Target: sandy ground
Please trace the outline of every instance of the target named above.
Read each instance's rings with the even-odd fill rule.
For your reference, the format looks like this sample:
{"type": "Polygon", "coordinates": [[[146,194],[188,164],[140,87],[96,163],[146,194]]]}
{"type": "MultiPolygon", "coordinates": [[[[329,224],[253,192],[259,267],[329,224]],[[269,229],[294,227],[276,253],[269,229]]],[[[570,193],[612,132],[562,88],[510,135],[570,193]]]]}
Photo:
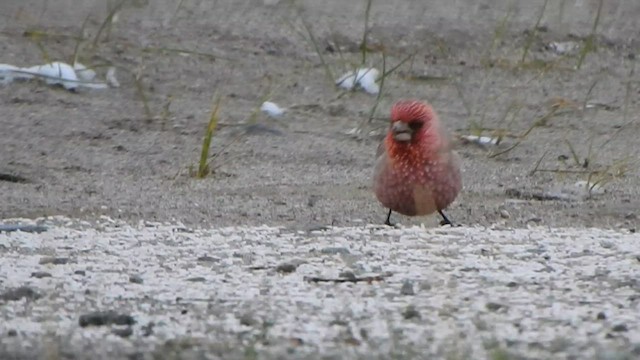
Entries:
{"type": "MultiPolygon", "coordinates": [[[[385,212],[369,190],[374,156],[391,104],[399,98],[419,98],[431,102],[448,128],[456,135],[472,134],[477,128],[498,129],[518,136],[540,122],[514,149],[496,157],[489,156],[520,142],[510,136],[494,149],[459,143],[463,164],[464,190],[447,214],[466,229],[499,226],[506,229],[599,227],[627,233],[637,229],[640,188],[637,152],[640,132],[636,57],[640,46],[635,38],[640,5],[629,1],[606,1],[597,31],[596,52],[589,53],[578,70],[579,48],[560,55],[548,45],[553,42],[582,45],[591,31],[598,1],[551,1],[534,35],[530,36],[544,1],[503,1],[373,2],[370,19],[366,65],[382,68],[381,48],[386,49],[388,68],[416,55],[386,78],[374,118],[357,137],[352,132],[368,118],[377,97],[361,92],[342,92],[333,85],[333,80],[362,61],[360,46],[364,24],[362,2],[324,1],[127,1],[114,22],[92,49],[93,40],[108,12],[103,2],[12,0],[0,4],[0,63],[30,66],[45,63],[45,59],[71,61],[80,35],[82,40],[78,58],[104,76],[107,64],[117,66],[120,88],[71,92],[34,81],[1,85],[0,219],[61,215],[91,222],[103,215],[133,225],[142,220],[177,223],[200,230],[240,225],[239,233],[261,225],[304,231],[331,225],[357,232],[384,221],[385,212]],[[214,174],[204,179],[193,179],[189,169],[197,163],[214,93],[222,96],[221,125],[212,142],[214,174]],[[251,114],[266,97],[289,109],[279,121],[260,113],[250,128],[251,114]],[[607,180],[603,187],[590,196],[575,184],[590,178],[607,180]],[[310,42],[303,23],[309,24],[323,59],[310,42]],[[526,64],[518,64],[531,38],[526,64]],[[503,19],[507,19],[501,36],[494,36],[503,19]],[[136,77],[149,107],[146,112],[136,77]],[[324,60],[334,79],[327,77],[324,60]]],[[[405,225],[438,226],[437,217],[411,218],[397,216],[393,219],[405,225]]]]}

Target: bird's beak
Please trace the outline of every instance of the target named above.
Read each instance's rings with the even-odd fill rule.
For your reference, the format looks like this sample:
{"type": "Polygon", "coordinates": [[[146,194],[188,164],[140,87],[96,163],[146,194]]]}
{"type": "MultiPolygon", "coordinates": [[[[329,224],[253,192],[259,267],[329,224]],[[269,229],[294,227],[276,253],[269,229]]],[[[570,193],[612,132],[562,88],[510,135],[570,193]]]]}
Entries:
{"type": "Polygon", "coordinates": [[[404,142],[408,142],[411,140],[413,131],[411,129],[407,124],[401,121],[397,121],[392,124],[391,129],[392,134],[393,138],[397,141],[404,142]]]}

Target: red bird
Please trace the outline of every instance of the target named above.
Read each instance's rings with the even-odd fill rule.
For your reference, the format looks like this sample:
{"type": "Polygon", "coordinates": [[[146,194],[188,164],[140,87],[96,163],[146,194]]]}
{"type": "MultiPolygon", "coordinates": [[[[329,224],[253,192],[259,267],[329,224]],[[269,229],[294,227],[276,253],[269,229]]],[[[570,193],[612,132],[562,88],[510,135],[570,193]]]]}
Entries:
{"type": "Polygon", "coordinates": [[[395,103],[391,110],[391,123],[387,134],[378,149],[374,178],[374,191],[379,201],[386,207],[390,209],[385,224],[391,225],[390,218],[392,211],[409,216],[429,215],[437,211],[443,218],[442,224],[452,224],[443,212],[456,198],[462,187],[459,155],[452,149],[449,137],[433,109],[429,104],[415,100],[403,100],[395,103]]]}

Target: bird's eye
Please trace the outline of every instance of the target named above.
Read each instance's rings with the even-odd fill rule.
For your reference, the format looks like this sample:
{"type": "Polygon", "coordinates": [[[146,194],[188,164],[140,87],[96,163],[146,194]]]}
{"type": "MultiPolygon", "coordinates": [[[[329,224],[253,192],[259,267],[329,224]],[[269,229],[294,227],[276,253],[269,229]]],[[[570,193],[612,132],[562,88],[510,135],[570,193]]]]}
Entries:
{"type": "Polygon", "coordinates": [[[412,120],[414,121],[410,121],[409,124],[408,124],[411,129],[415,131],[416,130],[420,129],[423,125],[423,122],[422,122],[418,120],[412,120]]]}

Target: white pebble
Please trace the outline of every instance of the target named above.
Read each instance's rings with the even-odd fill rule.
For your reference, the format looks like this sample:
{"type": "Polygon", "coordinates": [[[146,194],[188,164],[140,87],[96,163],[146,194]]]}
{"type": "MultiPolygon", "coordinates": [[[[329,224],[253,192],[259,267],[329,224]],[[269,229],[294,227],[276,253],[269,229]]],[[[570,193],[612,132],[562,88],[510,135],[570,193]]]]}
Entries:
{"type": "Polygon", "coordinates": [[[468,142],[483,146],[490,145],[497,145],[499,139],[497,138],[489,137],[485,136],[467,135],[463,135],[459,137],[468,142]]]}
{"type": "Polygon", "coordinates": [[[367,93],[376,94],[379,92],[379,86],[376,82],[380,75],[378,70],[374,68],[360,68],[355,73],[352,71],[348,72],[343,75],[336,81],[336,85],[345,89],[350,90],[358,86],[365,90],[367,93]]]}
{"type": "Polygon", "coordinates": [[[114,67],[109,67],[106,74],[106,80],[109,85],[110,86],[116,88],[120,86],[120,85],[116,77],[116,68],[114,67]]]}
{"type": "Polygon", "coordinates": [[[266,100],[261,106],[260,110],[270,116],[276,118],[280,117],[284,114],[285,110],[286,109],[282,108],[275,103],[267,101],[266,100]]]}

